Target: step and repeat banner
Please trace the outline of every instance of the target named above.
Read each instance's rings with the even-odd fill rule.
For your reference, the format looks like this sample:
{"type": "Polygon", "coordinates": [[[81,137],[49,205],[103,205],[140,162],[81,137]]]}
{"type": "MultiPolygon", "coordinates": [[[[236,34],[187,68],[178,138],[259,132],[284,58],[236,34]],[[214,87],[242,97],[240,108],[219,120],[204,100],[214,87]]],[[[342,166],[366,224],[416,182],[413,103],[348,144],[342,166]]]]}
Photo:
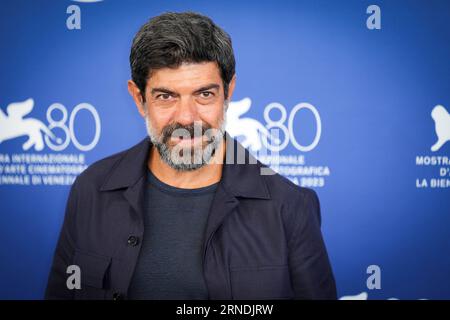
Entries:
{"type": "Polygon", "coordinates": [[[227,130],[261,160],[295,183],[316,190],[321,202],[323,231],[341,299],[450,299],[450,1],[373,1],[357,0],[335,1],[213,1],[27,0],[0,0],[0,299],[42,299],[70,187],[76,177],[93,162],[134,145],[146,135],[145,125],[127,91],[126,82],[130,77],[128,57],[133,36],[149,18],[167,11],[195,11],[209,16],[231,35],[236,57],[237,85],[227,116],[227,130]],[[277,128],[281,135],[276,139],[268,132],[277,128]]]}

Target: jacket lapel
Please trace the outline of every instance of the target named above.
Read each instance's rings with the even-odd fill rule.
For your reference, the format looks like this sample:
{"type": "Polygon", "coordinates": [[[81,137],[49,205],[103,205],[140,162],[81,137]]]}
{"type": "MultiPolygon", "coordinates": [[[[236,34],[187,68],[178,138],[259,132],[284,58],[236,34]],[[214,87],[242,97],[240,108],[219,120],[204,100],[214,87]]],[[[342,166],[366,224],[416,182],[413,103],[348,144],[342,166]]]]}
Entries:
{"type": "Polygon", "coordinates": [[[123,156],[117,163],[100,189],[100,191],[108,191],[124,189],[124,197],[140,218],[143,217],[144,194],[145,184],[145,178],[147,170],[147,161],[151,146],[150,138],[146,137],[139,143],[130,149],[124,152],[123,156]]]}
{"type": "Polygon", "coordinates": [[[204,251],[206,255],[206,249],[215,231],[219,228],[226,216],[232,212],[239,204],[239,198],[271,199],[265,182],[261,175],[261,164],[253,157],[249,153],[241,144],[226,134],[226,160],[222,170],[222,177],[213,200],[210,211],[205,232],[204,251]]]}

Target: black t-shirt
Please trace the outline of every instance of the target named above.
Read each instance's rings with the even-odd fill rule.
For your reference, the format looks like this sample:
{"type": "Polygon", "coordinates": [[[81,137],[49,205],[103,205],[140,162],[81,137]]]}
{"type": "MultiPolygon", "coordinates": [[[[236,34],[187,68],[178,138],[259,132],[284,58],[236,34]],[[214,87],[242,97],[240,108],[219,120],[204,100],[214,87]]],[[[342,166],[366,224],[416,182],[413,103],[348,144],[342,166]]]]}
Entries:
{"type": "Polygon", "coordinates": [[[149,171],[148,180],[145,196],[144,231],[141,250],[128,293],[129,299],[208,299],[208,293],[203,275],[202,260],[202,249],[206,224],[210,208],[218,183],[205,187],[194,189],[183,189],[168,185],[159,180],[149,171]]]}

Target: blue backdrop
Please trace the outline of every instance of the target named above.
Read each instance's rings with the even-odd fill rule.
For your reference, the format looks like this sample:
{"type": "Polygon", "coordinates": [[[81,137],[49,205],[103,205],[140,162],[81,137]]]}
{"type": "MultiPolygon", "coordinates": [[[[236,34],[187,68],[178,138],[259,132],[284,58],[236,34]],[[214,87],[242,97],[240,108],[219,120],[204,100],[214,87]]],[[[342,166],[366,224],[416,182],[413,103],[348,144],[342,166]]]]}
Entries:
{"type": "MultiPolygon", "coordinates": [[[[366,293],[369,299],[450,299],[450,141],[450,28],[450,1],[440,1],[316,1],[145,1],[93,1],[1,0],[0,8],[0,299],[42,299],[53,253],[63,218],[66,199],[74,177],[90,163],[135,144],[146,134],[145,127],[126,89],[126,82],[130,77],[128,58],[132,38],[140,26],[150,18],[163,12],[192,10],[208,15],[232,36],[237,63],[237,83],[232,108],[242,109],[245,101],[251,101],[251,108],[238,119],[253,120],[267,128],[280,127],[287,129],[279,171],[298,184],[313,187],[321,199],[323,222],[322,228],[337,282],[339,297],[366,293]],[[430,150],[439,139],[444,145],[430,150]],[[371,276],[379,280],[373,289],[371,276]],[[45,128],[56,136],[52,139],[45,128]]],[[[245,135],[236,137],[245,142],[245,135]]]]}

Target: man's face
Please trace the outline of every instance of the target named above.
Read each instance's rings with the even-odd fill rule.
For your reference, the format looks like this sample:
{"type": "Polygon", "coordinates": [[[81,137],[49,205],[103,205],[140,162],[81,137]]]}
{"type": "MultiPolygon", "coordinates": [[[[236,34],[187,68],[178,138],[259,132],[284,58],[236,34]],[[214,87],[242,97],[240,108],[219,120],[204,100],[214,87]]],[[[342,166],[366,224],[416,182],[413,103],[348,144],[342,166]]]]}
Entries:
{"type": "Polygon", "coordinates": [[[163,160],[172,167],[181,171],[197,169],[208,163],[214,154],[216,149],[222,141],[225,129],[225,113],[228,101],[225,99],[223,85],[218,66],[213,61],[203,63],[185,63],[177,68],[165,68],[154,71],[148,80],[145,95],[146,99],[142,112],[146,122],[148,134],[163,160]]]}

